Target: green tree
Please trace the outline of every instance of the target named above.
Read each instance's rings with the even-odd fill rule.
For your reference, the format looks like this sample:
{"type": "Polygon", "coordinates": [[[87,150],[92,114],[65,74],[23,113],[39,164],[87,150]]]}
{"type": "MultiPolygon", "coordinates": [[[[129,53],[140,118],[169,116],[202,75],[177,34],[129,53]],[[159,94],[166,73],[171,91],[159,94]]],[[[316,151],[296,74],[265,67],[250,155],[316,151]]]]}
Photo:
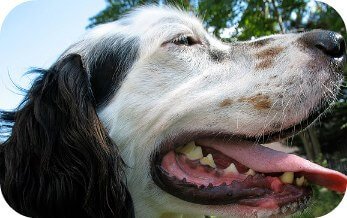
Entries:
{"type": "Polygon", "coordinates": [[[114,21],[120,18],[120,16],[126,13],[133,8],[139,6],[147,4],[170,4],[175,5],[179,7],[184,8],[189,10],[192,6],[189,0],[162,0],[164,1],[158,0],[106,0],[107,6],[107,7],[96,15],[90,18],[90,23],[88,26],[89,28],[99,24],[105,23],[109,22],[114,21]]]}

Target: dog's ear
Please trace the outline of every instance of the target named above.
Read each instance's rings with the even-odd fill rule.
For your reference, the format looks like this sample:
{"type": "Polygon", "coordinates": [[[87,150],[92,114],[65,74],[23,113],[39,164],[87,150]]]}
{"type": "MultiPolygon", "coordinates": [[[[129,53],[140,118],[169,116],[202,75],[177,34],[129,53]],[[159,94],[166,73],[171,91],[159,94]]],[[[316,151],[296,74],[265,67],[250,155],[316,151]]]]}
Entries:
{"type": "Polygon", "coordinates": [[[73,54],[63,58],[48,70],[36,70],[41,74],[35,82],[17,111],[1,113],[3,124],[11,127],[9,138],[0,147],[0,179],[2,192],[9,205],[22,214],[32,217],[133,217],[133,209],[131,197],[124,183],[123,163],[116,147],[108,136],[96,113],[95,102],[89,80],[90,76],[84,70],[80,56],[73,54]]]}

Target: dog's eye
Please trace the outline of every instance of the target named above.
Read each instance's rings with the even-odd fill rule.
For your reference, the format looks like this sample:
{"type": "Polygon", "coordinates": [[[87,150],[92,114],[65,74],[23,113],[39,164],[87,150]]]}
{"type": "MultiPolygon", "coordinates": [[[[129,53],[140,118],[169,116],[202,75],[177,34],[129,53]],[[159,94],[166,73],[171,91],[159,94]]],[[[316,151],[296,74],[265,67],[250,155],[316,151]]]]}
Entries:
{"type": "Polygon", "coordinates": [[[198,43],[198,41],[192,37],[190,36],[180,36],[176,38],[171,42],[177,45],[179,45],[190,46],[198,43]]]}

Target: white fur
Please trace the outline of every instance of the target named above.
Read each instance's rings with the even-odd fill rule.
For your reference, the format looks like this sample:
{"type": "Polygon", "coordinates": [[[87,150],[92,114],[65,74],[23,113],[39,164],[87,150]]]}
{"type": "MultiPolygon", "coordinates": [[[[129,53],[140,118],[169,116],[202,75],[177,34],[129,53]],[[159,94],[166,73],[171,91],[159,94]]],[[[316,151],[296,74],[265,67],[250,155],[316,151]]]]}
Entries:
{"type": "MultiPolygon", "coordinates": [[[[191,214],[237,215],[234,206],[204,206],[183,201],[163,191],[154,184],[151,178],[149,164],[151,154],[165,138],[186,132],[205,131],[227,132],[240,135],[257,136],[274,131],[273,125],[285,129],[303,120],[319,105],[325,96],[333,97],[341,79],[334,74],[330,68],[314,58],[310,52],[300,47],[298,40],[303,34],[278,35],[266,37],[274,40],[262,47],[250,46],[250,42],[226,44],[209,35],[204,29],[202,23],[192,15],[170,8],[147,7],[139,9],[116,22],[103,25],[91,31],[77,44],[69,49],[67,53],[78,52],[88,64],[93,61],[93,56],[88,49],[96,42],[117,35],[138,37],[140,41],[139,59],[134,63],[114,97],[99,111],[99,115],[109,134],[118,146],[127,165],[127,183],[135,204],[136,216],[141,217],[159,217],[162,212],[179,212],[191,214]],[[256,64],[262,61],[256,59],[256,54],[271,47],[278,47],[284,48],[279,54],[273,57],[273,66],[263,70],[256,69],[256,64]],[[181,34],[192,35],[203,43],[187,47],[171,43],[164,44],[181,34]],[[248,99],[260,94],[269,98],[271,107],[266,109],[257,109],[248,99]],[[217,51],[226,56],[221,62],[210,59],[210,51],[217,51]],[[219,105],[227,98],[231,104],[223,107],[219,105]],[[312,62],[318,62],[312,67],[312,62]]],[[[259,212],[245,207],[247,215],[267,215],[266,211],[259,212]]]]}

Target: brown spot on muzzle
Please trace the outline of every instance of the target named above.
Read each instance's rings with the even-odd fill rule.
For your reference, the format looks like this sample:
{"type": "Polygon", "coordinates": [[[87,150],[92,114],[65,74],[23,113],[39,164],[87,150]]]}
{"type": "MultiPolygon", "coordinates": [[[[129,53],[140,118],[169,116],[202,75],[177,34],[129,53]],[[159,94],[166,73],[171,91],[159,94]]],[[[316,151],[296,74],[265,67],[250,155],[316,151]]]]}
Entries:
{"type": "Polygon", "coordinates": [[[255,69],[258,70],[264,70],[269,68],[273,65],[274,59],[275,57],[281,53],[284,49],[285,48],[281,47],[277,46],[278,47],[272,47],[261,51],[255,54],[257,59],[261,61],[260,62],[256,64],[255,69]]]}
{"type": "Polygon", "coordinates": [[[255,69],[258,70],[264,70],[270,68],[273,64],[273,60],[271,59],[268,59],[264,60],[256,64],[255,69]]]}
{"type": "Polygon", "coordinates": [[[232,100],[228,98],[224,99],[224,100],[220,102],[219,106],[222,107],[230,106],[232,104],[232,100]]]}
{"type": "Polygon", "coordinates": [[[284,49],[284,47],[276,46],[278,47],[272,47],[261,51],[257,53],[256,52],[256,56],[258,59],[273,58],[283,51],[284,49]]]}
{"type": "Polygon", "coordinates": [[[261,94],[257,94],[257,95],[250,97],[245,98],[241,98],[237,101],[242,102],[244,102],[251,103],[254,107],[255,108],[259,110],[264,109],[268,109],[270,108],[272,103],[269,97],[261,94]]]}

